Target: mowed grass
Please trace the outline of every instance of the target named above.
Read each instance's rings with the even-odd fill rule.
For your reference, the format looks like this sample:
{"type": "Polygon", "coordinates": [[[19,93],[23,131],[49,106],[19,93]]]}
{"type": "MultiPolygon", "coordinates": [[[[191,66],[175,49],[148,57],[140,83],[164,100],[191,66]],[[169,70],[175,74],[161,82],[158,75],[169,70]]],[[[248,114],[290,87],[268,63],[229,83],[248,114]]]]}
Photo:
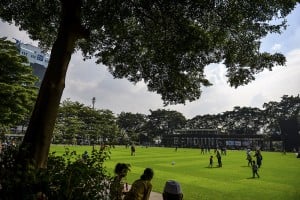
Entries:
{"type": "MultiPolygon", "coordinates": [[[[227,156],[222,155],[223,168],[216,167],[217,161],[213,150],[206,154],[200,154],[200,149],[190,149],[178,148],[177,152],[172,148],[148,147],[150,148],[140,147],[136,147],[136,156],[130,156],[130,149],[123,146],[117,146],[111,149],[111,158],[104,163],[113,176],[113,170],[116,163],[121,162],[130,163],[132,167],[127,177],[127,181],[130,185],[134,180],[138,179],[143,172],[144,168],[149,167],[153,169],[155,174],[152,181],[153,185],[153,191],[162,192],[166,181],[172,179],[180,182],[184,195],[184,200],[214,200],[218,199],[231,200],[270,200],[300,200],[300,159],[297,159],[294,153],[288,153],[284,155],[278,152],[262,152],[263,157],[262,166],[258,173],[262,177],[253,179],[251,168],[247,166],[246,151],[227,151],[227,156]],[[214,168],[208,168],[210,154],[214,156],[214,168]]],[[[75,150],[81,154],[86,150],[90,152],[93,147],[85,146],[68,146],[71,150],[75,150]]],[[[55,151],[59,154],[64,152],[64,146],[51,146],[51,151],[55,151]]]]}

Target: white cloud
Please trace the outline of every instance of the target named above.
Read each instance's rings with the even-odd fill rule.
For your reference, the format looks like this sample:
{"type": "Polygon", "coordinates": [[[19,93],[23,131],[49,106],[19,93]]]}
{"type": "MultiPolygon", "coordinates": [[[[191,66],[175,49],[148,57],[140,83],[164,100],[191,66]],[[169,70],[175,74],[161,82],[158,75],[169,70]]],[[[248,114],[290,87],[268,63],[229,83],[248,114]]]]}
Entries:
{"type": "Polygon", "coordinates": [[[14,41],[13,37],[14,38],[15,38],[22,41],[24,43],[26,43],[34,45],[38,45],[38,42],[32,41],[28,36],[25,31],[19,31],[19,29],[13,25],[11,25],[5,22],[0,21],[0,37],[8,37],[8,39],[14,41]]]}

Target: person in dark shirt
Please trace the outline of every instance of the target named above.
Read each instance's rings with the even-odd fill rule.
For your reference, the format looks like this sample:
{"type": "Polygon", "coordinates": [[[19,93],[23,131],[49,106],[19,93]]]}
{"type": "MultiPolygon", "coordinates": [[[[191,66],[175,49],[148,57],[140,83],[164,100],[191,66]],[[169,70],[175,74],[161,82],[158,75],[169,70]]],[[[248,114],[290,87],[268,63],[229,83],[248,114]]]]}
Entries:
{"type": "Polygon", "coordinates": [[[254,156],[255,158],[256,156],[256,163],[258,166],[258,168],[260,168],[262,164],[262,160],[263,158],[260,150],[257,150],[254,156]]]}
{"type": "Polygon", "coordinates": [[[254,179],[256,174],[258,178],[260,177],[258,173],[258,165],[254,162],[256,161],[252,161],[252,172],[253,176],[252,176],[254,179]]]}
{"type": "Polygon", "coordinates": [[[212,169],[213,165],[213,156],[210,156],[209,163],[209,167],[211,167],[212,169]]]}
{"type": "Polygon", "coordinates": [[[132,143],[131,148],[131,156],[134,156],[135,154],[135,147],[132,143]]]}
{"type": "Polygon", "coordinates": [[[218,149],[216,153],[218,153],[216,155],[218,162],[218,167],[222,167],[222,163],[220,151],[218,149]]]}
{"type": "Polygon", "coordinates": [[[127,175],[128,171],[130,171],[130,164],[122,163],[118,163],[116,164],[114,172],[115,172],[115,176],[112,181],[110,187],[110,199],[113,200],[122,200],[123,196],[123,193],[128,191],[124,191],[124,185],[123,180],[127,175]]]}

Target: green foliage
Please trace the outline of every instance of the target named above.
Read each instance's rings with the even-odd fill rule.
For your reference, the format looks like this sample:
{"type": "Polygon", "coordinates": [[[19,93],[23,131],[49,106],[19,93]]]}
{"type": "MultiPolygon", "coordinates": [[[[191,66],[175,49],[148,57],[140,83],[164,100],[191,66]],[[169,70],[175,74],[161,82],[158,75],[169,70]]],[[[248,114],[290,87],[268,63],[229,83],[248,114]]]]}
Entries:
{"type": "Polygon", "coordinates": [[[7,148],[0,156],[0,183],[2,188],[0,189],[1,199],[6,200],[21,199],[26,200],[30,200],[38,198],[38,196],[44,195],[48,197],[48,199],[59,200],[71,199],[74,200],[84,200],[97,199],[102,200],[107,199],[108,195],[111,177],[109,175],[103,163],[110,157],[110,151],[104,147],[98,151],[96,150],[91,151],[91,155],[84,159],[74,151],[70,151],[67,147],[63,155],[57,155],[53,151],[48,157],[48,169],[35,169],[33,165],[26,165],[26,168],[18,163],[14,158],[17,149],[11,148],[7,148]]]}
{"type": "Polygon", "coordinates": [[[273,118],[278,119],[283,119],[285,120],[290,119],[294,117],[297,117],[300,113],[300,97],[298,93],[298,96],[291,96],[285,95],[281,97],[281,101],[280,102],[276,102],[272,101],[264,104],[263,107],[265,108],[266,112],[269,116],[273,116],[273,118]]]}
{"type": "Polygon", "coordinates": [[[122,136],[122,142],[124,143],[128,143],[129,141],[133,141],[138,142],[138,136],[144,132],[147,132],[145,125],[147,120],[147,116],[143,114],[138,113],[134,114],[129,112],[122,112],[118,115],[117,122],[117,123],[120,129],[124,131],[122,136]]]}
{"type": "Polygon", "coordinates": [[[287,27],[286,17],[294,8],[299,1],[291,0],[258,1],[248,0],[226,1],[146,1],[83,1],[79,0],[67,1],[38,1],[17,0],[13,1],[1,1],[0,8],[0,18],[6,21],[15,23],[23,30],[27,30],[31,38],[39,41],[42,46],[51,48],[63,27],[70,30],[71,26],[64,23],[68,16],[74,14],[77,25],[74,29],[77,38],[84,37],[76,42],[75,48],[82,50],[85,58],[96,57],[98,63],[102,63],[109,67],[109,71],[117,78],[126,78],[130,81],[135,83],[143,80],[147,85],[149,90],[159,93],[166,104],[184,103],[198,99],[201,94],[201,87],[211,85],[204,75],[204,67],[210,64],[223,62],[227,68],[227,75],[230,85],[235,87],[246,84],[255,79],[254,75],[266,69],[270,70],[276,65],[285,65],[285,57],[279,53],[272,54],[265,52],[259,52],[261,39],[269,33],[280,33],[287,27]]]}
{"type": "Polygon", "coordinates": [[[284,95],[280,102],[273,102],[273,101],[263,104],[264,109],[262,110],[258,108],[245,107],[241,107],[237,106],[231,111],[227,111],[216,115],[209,115],[197,116],[187,121],[187,127],[196,129],[207,128],[216,129],[214,128],[219,128],[222,133],[252,134],[256,134],[260,131],[265,134],[280,134],[279,120],[284,120],[297,119],[300,113],[300,96],[292,96],[284,95]]]}
{"type": "Polygon", "coordinates": [[[185,117],[180,112],[168,110],[160,109],[154,111],[150,110],[151,114],[148,116],[149,120],[148,120],[146,125],[148,134],[150,134],[152,137],[168,135],[169,134],[173,134],[174,130],[176,129],[180,129],[184,128],[186,121],[185,117]]]}
{"type": "Polygon", "coordinates": [[[8,126],[11,125],[15,125],[23,120],[28,117],[33,108],[33,105],[36,98],[38,89],[35,85],[37,78],[33,75],[32,71],[32,67],[30,66],[26,57],[20,55],[14,43],[9,41],[4,38],[0,38],[0,104],[0,124],[8,126]]]}
{"type": "Polygon", "coordinates": [[[76,144],[77,140],[82,143],[87,138],[95,143],[95,144],[100,143],[100,137],[103,141],[107,141],[110,143],[115,142],[119,134],[119,130],[116,123],[116,118],[110,110],[101,110],[93,109],[78,102],[72,102],[70,99],[63,101],[59,109],[58,116],[56,120],[55,131],[55,140],[54,142],[71,144],[72,143],[76,144]],[[65,140],[65,142],[62,141],[65,140]]]}

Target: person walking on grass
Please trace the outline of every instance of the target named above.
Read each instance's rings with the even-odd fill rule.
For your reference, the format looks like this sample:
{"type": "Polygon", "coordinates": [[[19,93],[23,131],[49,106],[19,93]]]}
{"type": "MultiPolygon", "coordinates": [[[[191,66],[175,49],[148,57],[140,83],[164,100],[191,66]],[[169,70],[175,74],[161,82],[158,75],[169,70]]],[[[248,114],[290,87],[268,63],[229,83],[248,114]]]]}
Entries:
{"type": "Polygon", "coordinates": [[[154,175],[154,173],[152,169],[150,168],[146,168],[140,178],[141,179],[135,180],[131,187],[131,188],[127,194],[125,195],[124,200],[149,200],[150,194],[152,189],[152,185],[151,181],[154,175]]]}
{"type": "Polygon", "coordinates": [[[248,160],[248,166],[252,166],[252,157],[250,151],[248,154],[247,152],[247,156],[246,160],[248,160]]]}
{"type": "Polygon", "coordinates": [[[131,156],[135,156],[135,150],[136,152],[135,146],[133,143],[131,146],[131,156]]]}
{"type": "Polygon", "coordinates": [[[209,167],[212,168],[213,166],[213,156],[210,156],[209,163],[209,167]]]}
{"type": "Polygon", "coordinates": [[[221,154],[219,150],[217,150],[216,155],[218,162],[218,167],[222,167],[222,159],[221,161],[222,157],[221,159],[221,154]]]}
{"type": "Polygon", "coordinates": [[[254,156],[256,157],[256,162],[258,166],[259,169],[261,167],[263,158],[260,150],[258,150],[260,149],[256,150],[256,152],[254,156]]]}
{"type": "Polygon", "coordinates": [[[252,174],[253,174],[252,178],[255,178],[255,174],[258,178],[260,177],[258,173],[258,165],[254,162],[256,161],[252,161],[252,174]]]}

